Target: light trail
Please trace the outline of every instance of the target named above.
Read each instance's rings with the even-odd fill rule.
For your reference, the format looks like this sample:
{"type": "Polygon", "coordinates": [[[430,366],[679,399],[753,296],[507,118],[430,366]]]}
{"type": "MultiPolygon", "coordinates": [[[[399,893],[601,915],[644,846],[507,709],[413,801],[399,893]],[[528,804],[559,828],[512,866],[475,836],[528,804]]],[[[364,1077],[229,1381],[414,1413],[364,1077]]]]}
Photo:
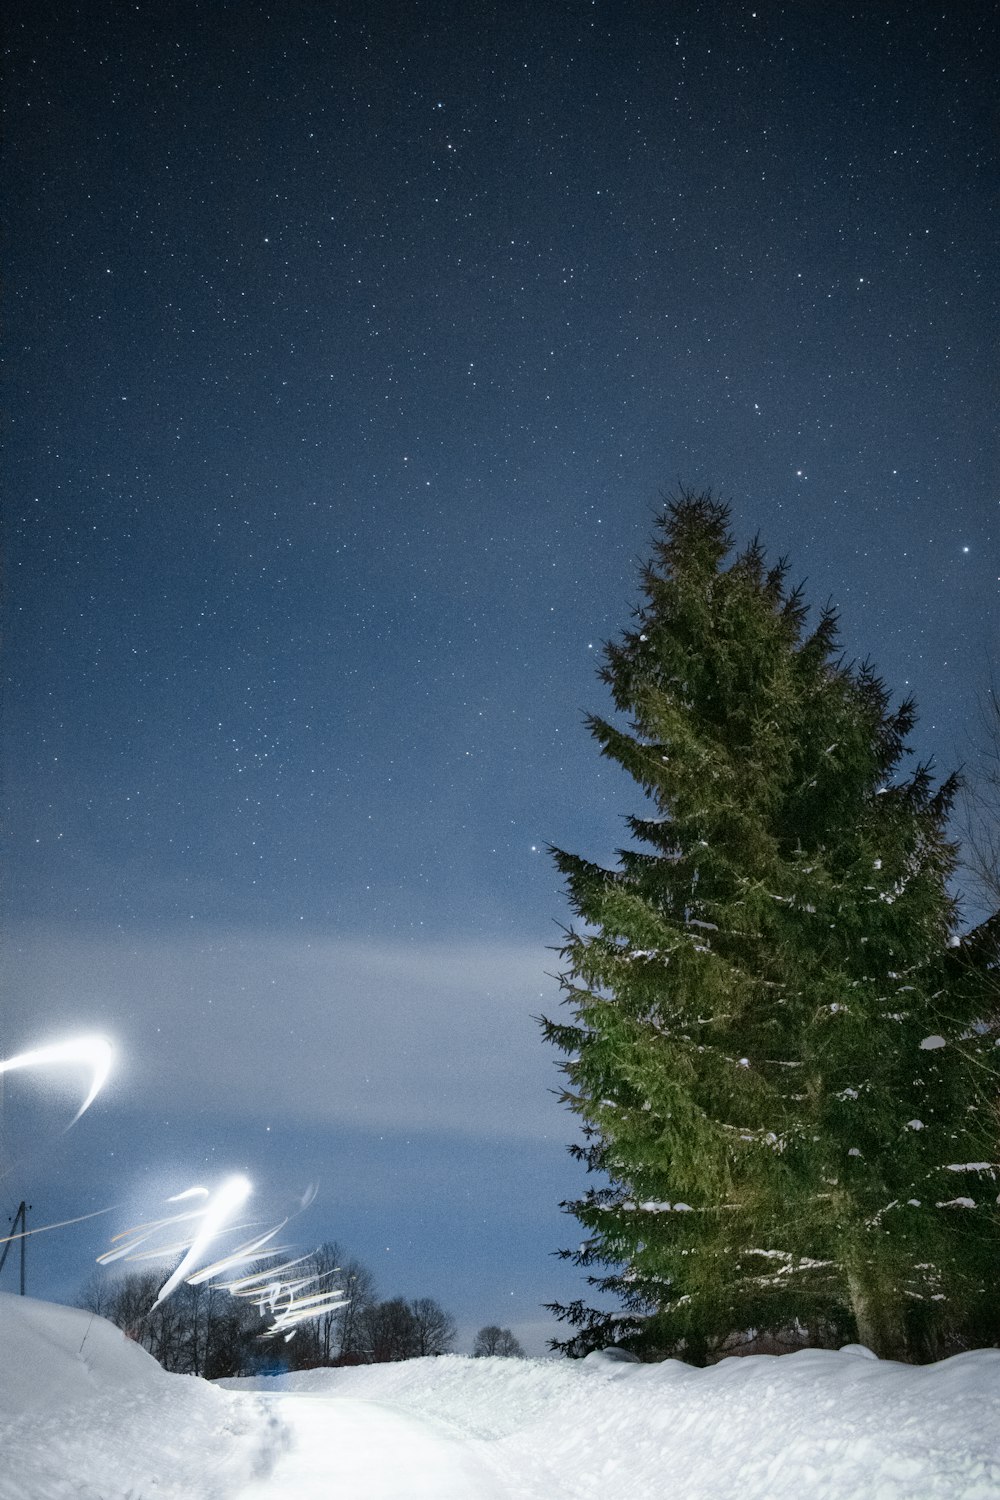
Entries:
{"type": "MultiPolygon", "coordinates": [[[[224,1180],[215,1193],[198,1184],[168,1198],[168,1204],[185,1204],[199,1199],[199,1206],[142,1223],[113,1237],[112,1248],[96,1258],[102,1266],[119,1260],[146,1261],[181,1255],[180,1262],[161,1287],[150,1311],[162,1304],[182,1282],[195,1286],[214,1281],[253,1262],[287,1254],[286,1247],[266,1248],[283,1229],[288,1218],[203,1265],[212,1244],[223,1234],[232,1235],[251,1226],[231,1222],[253,1192],[248,1178],[236,1174],[224,1180]],[[165,1245],[159,1235],[179,1224],[197,1225],[196,1229],[165,1245]]],[[[307,1254],[220,1285],[233,1296],[256,1301],[262,1316],[269,1310],[275,1321],[265,1336],[292,1338],[299,1324],[348,1304],[349,1298],[338,1288],[301,1294],[333,1272],[289,1277],[288,1272],[310,1260],[307,1254]]],[[[0,1062],[0,1074],[60,1065],[90,1068],[90,1085],[67,1130],[90,1108],[108,1079],[115,1053],[109,1039],[95,1034],[75,1037],[30,1049],[0,1062]]],[[[114,1211],[109,1207],[0,1238],[0,1245],[81,1223],[114,1211]]],[[[317,1197],[317,1185],[309,1184],[299,1201],[297,1212],[304,1211],[317,1197]]]]}
{"type": "MultiPolygon", "coordinates": [[[[236,1296],[248,1296],[252,1298],[257,1294],[254,1288],[259,1284],[273,1281],[275,1274],[275,1268],[263,1270],[224,1284],[224,1288],[236,1296]]],[[[286,1271],[297,1265],[306,1263],[310,1258],[308,1254],[304,1254],[278,1268],[286,1271]]]]}
{"type": "Polygon", "coordinates": [[[0,1237],[0,1245],[9,1243],[49,1231],[70,1226],[113,1212],[115,1206],[110,1207],[72,1218],[37,1227],[4,1237],[0,1237]]]}
{"type": "MultiPolygon", "coordinates": [[[[258,1238],[239,1247],[228,1255],[216,1261],[195,1274],[187,1278],[189,1285],[197,1285],[214,1278],[226,1271],[248,1263],[258,1257],[258,1253],[284,1226],[287,1221],[282,1222],[258,1238]]],[[[284,1252],[275,1250],[267,1253],[273,1254],[284,1252]]]]}
{"type": "Polygon", "coordinates": [[[200,1219],[204,1216],[205,1209],[197,1209],[190,1212],[166,1216],[158,1220],[149,1221],[122,1232],[112,1238],[112,1246],[123,1240],[127,1242],[96,1257],[99,1264],[108,1264],[119,1259],[141,1259],[162,1258],[189,1248],[192,1242],[191,1236],[174,1246],[162,1246],[141,1256],[134,1253],[140,1245],[147,1243],[156,1233],[174,1224],[200,1219]]]}
{"type": "Polygon", "coordinates": [[[273,1338],[283,1334],[286,1342],[292,1338],[300,1324],[346,1305],[351,1300],[338,1289],[300,1299],[290,1296],[287,1307],[283,1310],[275,1313],[275,1322],[264,1336],[273,1338]]]}
{"type": "Polygon", "coordinates": [[[246,1201],[252,1191],[252,1185],[245,1176],[235,1175],[224,1181],[215,1196],[210,1198],[205,1208],[203,1222],[188,1251],[179,1265],[163,1285],[156,1298],[153,1307],[159,1306],[192,1270],[226,1222],[246,1201]]]}
{"type": "Polygon", "coordinates": [[[0,1074],[22,1069],[64,1064],[89,1067],[93,1070],[90,1087],[83,1102],[67,1129],[77,1122],[94,1101],[106,1081],[113,1061],[114,1051],[110,1042],[104,1037],[94,1035],[74,1038],[36,1048],[0,1062],[0,1074]]]}
{"type": "MultiPolygon", "coordinates": [[[[182,1259],[163,1284],[148,1312],[163,1304],[182,1283],[192,1286],[214,1283],[232,1296],[255,1302],[262,1317],[269,1313],[275,1320],[262,1337],[283,1336],[286,1341],[292,1338],[300,1324],[346,1305],[350,1300],[340,1288],[308,1291],[336,1271],[304,1273],[311,1256],[307,1253],[259,1270],[260,1262],[289,1255],[289,1247],[271,1245],[288,1222],[286,1218],[205,1263],[211,1246],[224,1235],[233,1236],[254,1226],[232,1222],[253,1192],[248,1178],[238,1175],[226,1178],[214,1192],[199,1184],[169,1197],[166,1203],[180,1205],[198,1200],[198,1206],[143,1222],[114,1236],[111,1248],[96,1258],[104,1266],[123,1259],[135,1262],[162,1260],[180,1255],[182,1259]],[[183,1224],[192,1226],[166,1244],[159,1237],[183,1224]],[[259,1268],[239,1277],[231,1274],[254,1264],[259,1268]],[[288,1274],[300,1266],[302,1270],[296,1275],[288,1274]]],[[[301,1197],[296,1212],[302,1212],[315,1199],[317,1188],[312,1184],[301,1197]]]]}

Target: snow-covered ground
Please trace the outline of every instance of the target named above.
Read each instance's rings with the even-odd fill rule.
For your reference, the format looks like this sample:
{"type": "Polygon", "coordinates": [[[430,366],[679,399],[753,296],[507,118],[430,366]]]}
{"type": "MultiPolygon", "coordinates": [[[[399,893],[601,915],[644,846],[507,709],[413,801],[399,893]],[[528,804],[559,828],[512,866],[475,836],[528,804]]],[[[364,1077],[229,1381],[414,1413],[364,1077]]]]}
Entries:
{"type": "Polygon", "coordinates": [[[139,1347],[90,1313],[0,1294],[0,1500],[312,1500],[408,1500],[425,1495],[447,1500],[740,1500],[1000,1500],[1000,1351],[977,1351],[922,1369],[880,1362],[859,1349],[731,1359],[704,1371],[676,1364],[641,1366],[598,1355],[584,1361],[441,1358],[217,1385],[166,1373],[139,1347]]]}

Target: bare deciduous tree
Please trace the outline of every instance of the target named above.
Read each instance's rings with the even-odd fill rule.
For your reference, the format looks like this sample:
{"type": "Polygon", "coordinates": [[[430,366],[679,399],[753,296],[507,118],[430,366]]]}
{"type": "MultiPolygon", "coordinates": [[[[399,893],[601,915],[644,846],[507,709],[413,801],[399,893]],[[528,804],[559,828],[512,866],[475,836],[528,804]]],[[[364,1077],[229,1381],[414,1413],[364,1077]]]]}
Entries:
{"type": "Polygon", "coordinates": [[[338,1283],[349,1300],[338,1312],[336,1325],[337,1341],[336,1357],[341,1360],[357,1359],[362,1354],[362,1342],[360,1334],[360,1323],[365,1310],[373,1305],[377,1299],[375,1279],[370,1269],[353,1256],[343,1259],[338,1283]]]}
{"type": "Polygon", "coordinates": [[[296,1341],[299,1346],[294,1351],[294,1362],[302,1368],[330,1364],[363,1354],[359,1334],[361,1314],[376,1301],[375,1281],[371,1270],[357,1259],[347,1255],[338,1241],[326,1241],[313,1252],[308,1265],[317,1279],[311,1290],[323,1291],[340,1290],[348,1300],[341,1306],[329,1309],[299,1331],[296,1341]]]}
{"type": "Polygon", "coordinates": [[[433,1298],[423,1297],[412,1300],[408,1305],[414,1320],[418,1356],[440,1355],[448,1351],[453,1345],[457,1331],[454,1319],[433,1298]]]}
{"type": "Polygon", "coordinates": [[[502,1328],[496,1325],[486,1325],[477,1332],[473,1347],[473,1357],[487,1357],[494,1356],[524,1358],[526,1353],[519,1341],[509,1328],[502,1328]]]}
{"type": "Polygon", "coordinates": [[[393,1362],[416,1356],[418,1338],[415,1319],[407,1303],[400,1297],[368,1306],[363,1311],[359,1320],[359,1336],[366,1359],[372,1363],[393,1362]]]}
{"type": "Polygon", "coordinates": [[[171,1372],[201,1375],[209,1378],[254,1373],[264,1354],[258,1338],[266,1326],[255,1306],[216,1287],[183,1285],[160,1305],[154,1305],[163,1277],[156,1272],[131,1272],[117,1278],[93,1277],[80,1294],[80,1305],[113,1322],[171,1372]]]}

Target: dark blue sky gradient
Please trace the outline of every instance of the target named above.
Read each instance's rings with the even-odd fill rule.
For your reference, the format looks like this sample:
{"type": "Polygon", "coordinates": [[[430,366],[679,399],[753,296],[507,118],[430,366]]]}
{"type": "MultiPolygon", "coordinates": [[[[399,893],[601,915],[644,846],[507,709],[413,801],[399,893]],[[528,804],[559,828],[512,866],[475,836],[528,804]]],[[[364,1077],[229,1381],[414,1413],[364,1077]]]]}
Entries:
{"type": "MultiPolygon", "coordinates": [[[[601,642],[625,626],[656,510],[678,481],[731,499],[735,535],[787,554],[812,603],[839,602],[848,654],[873,657],[898,695],[915,692],[922,712],[914,747],[946,768],[965,757],[997,624],[995,20],[987,7],[880,4],[304,3],[13,3],[5,53],[5,313],[4,1056],[67,1023],[108,1028],[124,1050],[116,1091],[30,1178],[44,1217],[62,1217],[70,1152],[75,1195],[116,1202],[115,1172],[173,1156],[178,1176],[225,1159],[253,1174],[268,1123],[267,1172],[297,1182],[325,1143],[331,1165],[305,1237],[335,1234],[360,1253],[404,1238],[384,1291],[439,1294],[469,1324],[518,1321],[537,1344],[538,1303],[579,1283],[543,1253],[573,1236],[555,1206],[579,1181],[561,1146],[574,1130],[546,1091],[558,1082],[529,1016],[557,1004],[551,952],[567,908],[544,850],[548,841],[609,860],[638,796],[594,751],[580,718],[607,703],[595,675],[601,642]],[[434,1212],[418,1235],[402,1235],[399,1176],[434,1212]],[[458,1257],[472,1270],[461,1285],[432,1269],[458,1257]],[[513,1311],[497,1258],[520,1277],[513,1311]],[[484,1259],[475,1220],[499,1253],[484,1259]]],[[[52,1259],[50,1289],[65,1295],[90,1267],[71,1240],[52,1259]]],[[[13,1168],[4,1187],[12,1210],[25,1186],[13,1168]]]]}

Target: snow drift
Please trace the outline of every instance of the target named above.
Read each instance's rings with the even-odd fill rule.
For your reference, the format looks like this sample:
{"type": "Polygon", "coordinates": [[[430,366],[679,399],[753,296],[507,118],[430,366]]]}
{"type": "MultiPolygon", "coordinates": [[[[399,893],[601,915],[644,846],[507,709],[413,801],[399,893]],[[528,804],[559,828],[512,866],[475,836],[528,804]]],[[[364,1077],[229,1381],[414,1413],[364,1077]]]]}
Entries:
{"type": "Polygon", "coordinates": [[[0,1500],[152,1500],[228,1500],[256,1475],[267,1471],[280,1442],[280,1426],[260,1406],[195,1378],[167,1374],[145,1350],[109,1322],[85,1311],[0,1293],[0,1500]]]}
{"type": "Polygon", "coordinates": [[[387,1468],[386,1455],[406,1432],[431,1469],[438,1461],[470,1476],[462,1500],[500,1496],[531,1500],[793,1500],[1000,1500],[1000,1351],[974,1351],[922,1369],[879,1361],[861,1348],[730,1359],[703,1371],[674,1362],[644,1367],[604,1353],[581,1361],[442,1358],[225,1383],[225,1390],[194,1377],[169,1375],[110,1324],[85,1312],[0,1294],[0,1500],[230,1500],[328,1494],[323,1474],[351,1472],[350,1500],[423,1494],[431,1475],[387,1468]]]}
{"type": "Polygon", "coordinates": [[[1000,1351],[976,1350],[924,1368],[881,1361],[857,1345],[838,1352],[811,1350],[785,1355],[732,1358],[704,1370],[673,1361],[651,1366],[625,1362],[612,1351],[579,1362],[445,1357],[345,1370],[321,1370],[230,1385],[368,1398],[437,1420],[478,1439],[506,1482],[505,1495],[529,1500],[742,1500],[1000,1500],[1000,1351]]]}

